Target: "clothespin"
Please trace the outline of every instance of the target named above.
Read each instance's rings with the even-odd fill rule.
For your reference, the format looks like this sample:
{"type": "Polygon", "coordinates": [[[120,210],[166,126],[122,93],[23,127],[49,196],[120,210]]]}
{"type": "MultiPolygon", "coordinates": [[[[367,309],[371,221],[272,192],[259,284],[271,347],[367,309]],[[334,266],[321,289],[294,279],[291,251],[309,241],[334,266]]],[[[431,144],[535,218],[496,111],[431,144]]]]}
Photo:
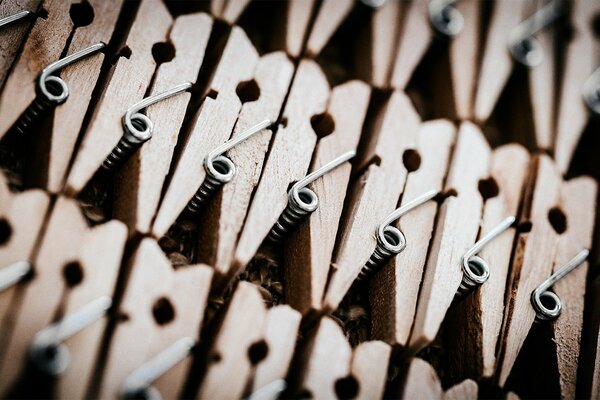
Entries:
{"type": "MultiPolygon", "coordinates": [[[[253,191],[258,184],[272,135],[270,129],[262,129],[251,137],[230,148],[226,154],[235,166],[235,174],[229,183],[224,184],[207,206],[197,233],[199,237],[198,254],[199,259],[213,265],[220,281],[229,274],[239,233],[242,229],[253,191]]],[[[244,84],[245,89],[241,93],[241,98],[245,99],[255,91],[260,91],[260,96],[254,101],[247,101],[243,103],[233,132],[231,140],[239,138],[249,129],[266,120],[275,121],[280,111],[290,86],[293,73],[293,64],[282,51],[264,55],[258,60],[251,80],[244,84]]]]}
{"type": "Polygon", "coordinates": [[[600,57],[591,57],[600,51],[600,41],[590,25],[589,19],[591,15],[597,15],[600,11],[600,5],[596,2],[583,1],[571,3],[571,19],[574,31],[573,39],[568,45],[564,59],[565,64],[560,91],[560,96],[558,100],[556,135],[554,145],[554,153],[557,164],[562,173],[566,174],[571,163],[573,154],[590,118],[594,113],[582,98],[587,81],[594,87],[590,87],[591,91],[597,91],[600,86],[600,78],[592,79],[593,75],[600,76],[600,72],[594,73],[600,65],[600,57]]]}
{"type": "MultiPolygon", "coordinates": [[[[0,102],[0,136],[4,136],[23,114],[29,112],[28,106],[44,96],[42,86],[57,84],[62,80],[64,86],[52,87],[50,95],[69,96],[56,108],[48,133],[41,134],[33,140],[27,142],[36,145],[32,151],[36,156],[32,158],[36,172],[31,178],[31,184],[43,187],[53,193],[60,192],[87,108],[81,106],[88,103],[98,79],[104,58],[103,54],[95,54],[109,42],[120,11],[122,0],[110,4],[98,0],[82,3],[59,1],[44,2],[43,8],[48,14],[47,18],[38,18],[28,36],[26,43],[7,80],[0,102]],[[60,78],[55,77],[58,71],[47,71],[51,74],[40,80],[42,71],[60,59],[63,52],[73,56],[78,52],[89,50],[88,54],[81,54],[72,66],[65,66],[60,78]]],[[[32,129],[44,119],[44,113],[37,110],[33,114],[40,114],[39,120],[30,121],[27,129],[32,129]]],[[[20,132],[21,135],[29,135],[33,132],[20,132]]]]}
{"type": "MultiPolygon", "coordinates": [[[[459,378],[470,377],[475,379],[492,377],[496,367],[496,355],[495,351],[504,315],[505,287],[510,268],[511,256],[517,229],[510,227],[480,250],[479,256],[489,264],[490,270],[489,280],[476,291],[454,307],[449,317],[451,324],[447,330],[448,346],[454,349],[461,348],[461,351],[453,351],[450,357],[453,376],[459,378]]],[[[512,144],[499,147],[490,155],[490,168],[489,177],[479,182],[478,187],[484,199],[484,205],[479,237],[484,237],[499,225],[509,216],[517,216],[528,176],[530,158],[527,151],[519,145],[512,144]]]]}
{"type": "MultiPolygon", "coordinates": [[[[48,209],[50,200],[47,194],[39,190],[30,190],[20,193],[12,193],[9,189],[5,176],[0,173],[0,258],[1,262],[0,269],[0,320],[5,321],[0,337],[1,343],[6,343],[6,337],[10,331],[11,323],[7,316],[15,312],[17,307],[16,300],[23,288],[14,286],[26,278],[33,268],[32,263],[35,256],[36,245],[38,242],[48,209]]],[[[0,357],[0,364],[4,358],[2,353],[0,357]]]]}
{"type": "Polygon", "coordinates": [[[4,52],[0,59],[0,90],[3,86],[7,75],[15,59],[22,42],[31,24],[30,18],[38,10],[40,0],[29,0],[22,3],[13,2],[3,5],[3,11],[0,17],[0,41],[3,45],[4,52]]]}
{"type": "Polygon", "coordinates": [[[536,287],[551,275],[559,240],[559,234],[557,230],[562,231],[565,215],[556,208],[560,203],[560,193],[562,181],[558,170],[550,158],[544,155],[538,155],[533,158],[532,177],[525,194],[521,221],[529,230],[520,233],[518,238],[509,279],[507,285],[506,292],[512,294],[507,299],[503,326],[497,353],[496,378],[500,387],[504,385],[520,350],[535,319],[536,314],[531,304],[531,296],[536,287]]]}
{"type": "Polygon", "coordinates": [[[376,398],[383,398],[387,379],[387,373],[389,361],[391,354],[391,347],[387,344],[380,341],[368,341],[359,344],[354,350],[350,370],[351,375],[355,378],[358,385],[358,392],[355,398],[364,400],[376,398]]]}
{"type": "Polygon", "coordinates": [[[464,256],[476,240],[483,207],[483,198],[478,189],[478,182],[487,178],[490,161],[490,148],[480,130],[471,122],[463,122],[459,129],[457,141],[445,185],[446,194],[453,190],[456,195],[448,197],[440,207],[437,225],[432,241],[430,255],[427,260],[409,344],[413,351],[419,350],[434,340],[448,310],[464,281],[464,256]]]}
{"type": "MultiPolygon", "coordinates": [[[[212,268],[204,265],[193,265],[174,269],[154,239],[146,238],[139,245],[129,264],[129,272],[124,295],[116,311],[120,318],[113,333],[107,353],[103,377],[97,397],[102,398],[117,397],[125,391],[131,392],[134,385],[124,385],[130,375],[144,364],[182,338],[188,338],[193,342],[198,338],[208,297],[212,275],[212,268]]],[[[187,378],[187,371],[192,362],[189,356],[185,362],[179,362],[176,367],[170,368],[168,374],[156,383],[155,388],[165,398],[176,398],[180,393],[187,378]]]]}
{"type": "Polygon", "coordinates": [[[15,384],[27,361],[41,373],[57,379],[55,394],[59,397],[80,398],[85,396],[87,385],[91,378],[94,364],[106,324],[104,316],[110,307],[127,235],[126,228],[121,222],[113,221],[90,228],[75,201],[60,196],[55,204],[37,255],[34,261],[34,279],[23,288],[20,305],[0,366],[0,392],[6,394],[15,384]]]}
{"type": "MultiPolygon", "coordinates": [[[[419,207],[402,217],[401,226],[407,238],[406,249],[392,259],[389,265],[373,278],[370,289],[373,337],[391,344],[405,346],[409,338],[416,309],[417,301],[430,241],[432,236],[438,207],[435,202],[430,202],[419,207]],[[391,300],[390,306],[383,306],[382,302],[388,304],[391,300]]],[[[438,120],[423,123],[419,130],[416,146],[412,149],[405,151],[403,159],[408,175],[402,198],[401,205],[405,205],[429,190],[442,191],[444,182],[450,159],[451,149],[456,139],[456,129],[450,121],[438,120]]]]}
{"type": "MultiPolygon", "coordinates": [[[[229,138],[234,127],[243,103],[237,93],[243,82],[248,82],[252,80],[259,56],[246,35],[240,28],[234,27],[231,32],[219,63],[206,92],[206,96],[200,108],[194,117],[193,129],[184,145],[173,171],[171,180],[162,200],[152,228],[153,235],[157,238],[164,236],[175,222],[207,178],[205,163],[207,155],[229,138]],[[240,63],[241,58],[244,62],[240,63]]],[[[253,121],[249,123],[253,125],[267,118],[261,116],[259,121],[253,121]]]]}
{"type": "MultiPolygon", "coordinates": [[[[351,165],[347,162],[311,184],[312,191],[322,200],[311,218],[300,224],[297,230],[291,234],[285,247],[285,284],[286,302],[303,313],[320,309],[336,239],[336,235],[350,178],[351,165]]],[[[366,114],[370,95],[370,91],[367,85],[358,81],[352,81],[331,89],[328,111],[334,125],[333,130],[330,134],[319,141],[316,147],[311,170],[316,171],[339,155],[351,151],[356,151],[366,114]]]]}
{"type": "Polygon", "coordinates": [[[276,34],[275,40],[280,41],[278,48],[284,48],[287,54],[294,58],[300,57],[304,49],[305,39],[309,34],[309,26],[314,10],[317,5],[316,0],[291,0],[285,3],[285,7],[283,21],[281,25],[281,31],[276,34]]]}
{"type": "MultiPolygon", "coordinates": [[[[92,120],[84,135],[80,148],[75,157],[66,182],[66,191],[70,193],[80,193],[97,171],[101,169],[104,161],[121,141],[124,131],[122,124],[124,116],[131,106],[142,100],[158,65],[151,52],[156,43],[162,43],[167,37],[173,21],[165,5],[157,0],[141,2],[134,21],[108,84],[99,100],[92,120]]],[[[141,120],[139,110],[135,110],[136,121],[141,120]]],[[[148,118],[140,126],[148,130],[148,118]]]]}
{"type": "Polygon", "coordinates": [[[250,0],[211,0],[210,7],[211,14],[216,18],[223,20],[230,25],[232,25],[236,22],[250,2],[250,0]]]}
{"type": "MultiPolygon", "coordinates": [[[[118,174],[113,209],[114,217],[124,221],[132,232],[148,233],[159,203],[164,182],[169,172],[175,146],[178,142],[179,132],[191,97],[191,93],[183,93],[167,100],[159,102],[148,109],[147,116],[155,124],[156,134],[136,152],[118,174]]],[[[165,91],[183,82],[195,83],[202,63],[213,23],[210,17],[202,13],[182,15],[175,20],[169,32],[168,43],[173,46],[175,57],[169,62],[159,65],[154,75],[151,96],[165,91]]]]}
{"type": "Polygon", "coordinates": [[[417,140],[420,120],[409,99],[400,92],[393,92],[379,111],[373,124],[370,142],[365,145],[365,152],[354,166],[356,171],[361,171],[360,175],[351,191],[352,195],[348,210],[344,214],[337,238],[338,246],[334,253],[333,262],[333,272],[328,284],[323,303],[323,309],[330,311],[335,310],[373,253],[378,245],[376,232],[379,225],[396,206],[405,183],[408,168],[403,164],[402,157],[406,150],[413,148],[417,140]],[[397,135],[400,130],[403,135],[397,135]]]}
{"type": "Polygon", "coordinates": [[[269,154],[269,158],[264,167],[259,185],[257,187],[235,250],[232,274],[241,271],[253,257],[288,204],[288,190],[293,183],[301,180],[306,175],[315,145],[319,137],[317,132],[331,132],[331,120],[325,115],[330,92],[330,88],[322,71],[315,62],[303,59],[298,68],[283,115],[284,126],[280,127],[273,141],[269,154]],[[310,119],[314,122],[324,122],[324,126],[316,125],[313,129],[310,119]],[[323,120],[319,121],[320,115],[323,120]]]}
{"type": "Polygon", "coordinates": [[[335,32],[358,2],[355,0],[323,0],[321,3],[315,18],[306,43],[306,52],[309,57],[316,57],[321,51],[335,32]]]}
{"type": "Polygon", "coordinates": [[[516,100],[509,105],[520,110],[528,109],[530,117],[519,119],[512,119],[506,122],[515,125],[508,128],[520,137],[525,137],[528,145],[540,149],[550,149],[552,140],[555,93],[554,87],[556,68],[554,58],[553,32],[550,28],[553,23],[565,13],[565,4],[560,0],[553,0],[536,10],[537,2],[522,2],[517,5],[510,2],[495,2],[493,6],[492,17],[485,45],[475,98],[474,119],[482,123],[486,123],[494,111],[510,77],[516,74],[523,79],[518,82],[520,93],[513,89],[511,92],[516,100]]]}
{"type": "Polygon", "coordinates": [[[477,383],[469,379],[462,382],[450,388],[445,392],[443,391],[440,379],[438,377],[437,373],[429,363],[419,358],[415,358],[410,362],[401,396],[402,399],[412,399],[421,398],[446,400],[457,399],[470,399],[474,400],[478,398],[478,388],[477,383]]]}

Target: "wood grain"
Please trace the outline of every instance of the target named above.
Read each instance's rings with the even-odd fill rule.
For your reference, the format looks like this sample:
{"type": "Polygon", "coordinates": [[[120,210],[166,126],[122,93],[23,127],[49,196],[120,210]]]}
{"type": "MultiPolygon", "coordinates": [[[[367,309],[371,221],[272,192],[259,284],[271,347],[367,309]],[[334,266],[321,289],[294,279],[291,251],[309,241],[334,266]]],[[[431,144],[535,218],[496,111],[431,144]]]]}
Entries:
{"type": "MultiPolygon", "coordinates": [[[[311,184],[310,188],[319,197],[319,207],[289,238],[285,246],[285,286],[286,302],[304,314],[312,309],[316,310],[320,309],[332,257],[339,222],[350,177],[351,165],[347,163],[330,172],[311,184]]],[[[316,147],[311,169],[313,172],[347,151],[356,150],[360,137],[370,97],[370,89],[364,82],[352,81],[332,89],[327,110],[335,125],[333,132],[319,141],[316,147]]]]}
{"type": "MultiPolygon", "coordinates": [[[[152,138],[126,163],[117,177],[113,207],[114,217],[126,223],[131,232],[148,233],[160,200],[161,193],[173,157],[173,153],[179,137],[179,133],[191,97],[190,93],[182,93],[160,102],[148,109],[147,115],[154,124],[154,133],[152,138]]],[[[174,22],[169,33],[169,41],[175,48],[175,58],[169,62],[160,65],[154,75],[151,95],[163,92],[179,84],[187,82],[195,83],[204,58],[206,48],[213,24],[212,18],[202,13],[180,16],[174,22]]]]}
{"type": "MultiPolygon", "coordinates": [[[[438,205],[434,202],[428,202],[406,214],[397,225],[401,228],[407,239],[407,248],[390,261],[390,265],[373,278],[370,288],[370,298],[372,317],[372,336],[393,345],[405,346],[409,337],[416,309],[417,300],[430,241],[432,236],[438,205]]],[[[416,171],[409,172],[401,203],[403,205],[430,190],[442,191],[452,149],[456,136],[456,129],[450,121],[437,120],[423,123],[419,131],[417,144],[415,148],[420,161],[416,171]]]]}
{"type": "Polygon", "coordinates": [[[479,228],[483,205],[483,199],[478,190],[478,182],[487,177],[490,160],[490,148],[478,127],[469,122],[463,122],[459,129],[457,142],[445,186],[445,191],[456,190],[456,196],[448,197],[440,207],[437,223],[426,266],[409,343],[412,350],[419,350],[434,340],[448,309],[454,298],[462,278],[462,258],[465,253],[475,242],[479,228]]]}
{"type": "Polygon", "coordinates": [[[376,243],[375,231],[378,225],[397,206],[400,194],[405,183],[407,172],[402,162],[402,153],[409,148],[413,148],[417,140],[420,119],[408,98],[400,92],[394,92],[379,112],[369,141],[365,146],[364,152],[356,161],[354,165],[355,169],[364,171],[353,186],[349,199],[349,205],[342,218],[337,239],[338,246],[334,253],[333,274],[330,278],[323,303],[323,308],[328,311],[335,310],[375,249],[376,243]]]}
{"type": "MultiPolygon", "coordinates": [[[[129,272],[127,285],[121,302],[118,306],[118,313],[122,317],[116,327],[110,343],[101,386],[97,397],[102,398],[118,398],[123,382],[136,369],[176,341],[184,337],[198,338],[206,304],[212,275],[212,268],[204,265],[195,265],[183,267],[175,270],[154,239],[146,238],[139,245],[128,266],[129,272]],[[165,323],[153,317],[153,312],[159,299],[169,302],[174,311],[174,319],[165,323]]],[[[164,398],[174,398],[178,396],[186,379],[191,361],[191,357],[176,366],[154,384],[164,398]]]]}
{"type": "Polygon", "coordinates": [[[162,237],[184,209],[204,180],[206,176],[204,161],[207,154],[230,137],[242,105],[241,101],[236,93],[236,88],[240,83],[251,79],[258,59],[258,55],[245,33],[239,27],[233,27],[216,70],[206,91],[207,96],[194,117],[194,126],[192,132],[183,144],[182,151],[178,159],[170,182],[160,206],[159,210],[153,225],[153,235],[157,238],[162,237]],[[241,58],[245,62],[238,62],[241,58]]]}

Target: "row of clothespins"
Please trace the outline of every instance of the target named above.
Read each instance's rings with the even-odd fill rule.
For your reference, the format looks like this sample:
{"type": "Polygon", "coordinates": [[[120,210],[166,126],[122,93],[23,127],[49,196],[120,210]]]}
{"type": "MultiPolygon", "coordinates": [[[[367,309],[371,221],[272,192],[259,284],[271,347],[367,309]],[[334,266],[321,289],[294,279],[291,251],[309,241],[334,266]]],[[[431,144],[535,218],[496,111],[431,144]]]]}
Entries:
{"type": "MultiPolygon", "coordinates": [[[[464,122],[458,131],[449,121],[421,122],[409,99],[398,90],[381,98],[359,147],[372,93],[367,83],[353,81],[331,88],[317,63],[305,59],[296,66],[281,51],[260,57],[241,28],[231,30],[198,112],[193,114],[186,138],[179,135],[191,97],[188,91],[156,103],[143,114],[138,112],[168,94],[184,89],[199,76],[214,21],[205,14],[182,15],[174,20],[160,1],[142,1],[126,39],[128,57],[118,58],[89,122],[84,124],[87,103],[101,74],[102,54],[83,59],[63,72],[71,97],[53,111],[47,173],[34,183],[56,193],[72,195],[82,192],[104,167],[115,165],[122,148],[135,150],[116,171],[112,216],[126,223],[113,221],[89,229],[75,202],[60,195],[56,201],[36,189],[15,196],[4,189],[3,207],[5,239],[2,261],[36,260],[11,267],[23,276],[34,264],[34,280],[4,293],[8,326],[2,333],[8,349],[2,360],[2,391],[14,384],[27,354],[50,373],[66,373],[63,340],[77,341],[77,361],[59,381],[62,393],[80,397],[87,393],[119,393],[124,382],[138,390],[149,382],[148,373],[126,378],[135,368],[175,342],[174,353],[187,355],[196,339],[210,286],[222,290],[247,266],[267,238],[289,233],[283,246],[286,302],[304,314],[311,310],[334,312],[360,274],[390,262],[370,283],[373,337],[417,351],[434,341],[449,309],[452,321],[464,321],[453,340],[463,344],[465,335],[480,332],[456,358],[457,376],[493,377],[503,386],[541,305],[549,309],[561,304],[541,285],[538,303],[529,301],[536,288],[564,264],[581,265],[591,244],[596,193],[595,182],[584,177],[563,183],[559,170],[547,156],[530,156],[521,146],[509,145],[492,151],[477,126],[464,122]],[[192,206],[190,212],[203,208],[196,234],[200,244],[198,259],[214,267],[173,268],[157,244],[192,206]],[[492,265],[489,280],[463,301],[451,306],[465,275],[472,274],[475,283],[485,269],[485,260],[492,265]],[[109,330],[96,321],[108,312],[117,280],[128,283],[109,330]],[[118,277],[128,232],[153,236],[137,246],[124,273],[118,277]],[[176,56],[158,66],[152,50],[168,37],[176,56]],[[139,147],[127,142],[128,134],[151,132],[154,125],[158,134],[139,147]],[[306,216],[294,209],[295,201],[313,214],[293,232],[286,223],[306,216]],[[97,359],[104,367],[106,389],[90,377],[97,359]],[[72,314],[75,321],[96,322],[95,329],[65,329],[72,314]],[[100,356],[95,352],[106,337],[112,337],[109,355],[100,356]],[[204,195],[208,185],[223,184],[212,199],[204,195]],[[472,244],[487,237],[494,240],[481,249],[472,244]],[[71,163],[81,125],[86,129],[71,163]],[[210,181],[215,175],[229,176],[234,167],[232,180],[210,181]],[[268,121],[282,121],[274,135],[268,121]],[[171,163],[177,141],[181,145],[175,164],[171,163]],[[52,325],[56,315],[66,316],[62,324],[52,325]],[[125,364],[120,355],[128,351],[131,363],[125,364]],[[347,160],[359,148],[352,168],[347,160]],[[508,216],[517,216],[519,233],[508,216]],[[393,225],[402,214],[401,231],[393,225]],[[137,103],[150,90],[150,97],[137,103]]],[[[286,354],[254,387],[285,377],[293,355],[300,315],[286,306],[265,311],[256,288],[238,285],[216,339],[201,391],[206,398],[230,392],[240,396],[247,387],[252,362],[233,385],[230,372],[246,362],[246,349],[271,331],[256,320],[280,312],[288,318],[277,324],[267,341],[270,354],[286,354]],[[257,331],[255,337],[239,327],[245,323],[257,331]]],[[[71,5],[48,1],[48,18],[36,22],[6,83],[0,103],[0,115],[7,131],[32,102],[43,99],[42,87],[65,88],[51,72],[44,75],[28,66],[44,57],[58,59],[64,48],[56,48],[57,32],[70,17],[71,5]]],[[[586,266],[556,284],[554,291],[569,305],[554,325],[560,371],[565,398],[574,393],[582,321],[586,266]]],[[[324,317],[316,330],[337,330],[344,344],[331,345],[316,332],[314,339],[340,350],[339,374],[317,373],[299,386],[313,392],[332,389],[330,383],[349,374],[367,379],[350,360],[373,355],[378,360],[389,358],[389,347],[377,342],[382,352],[351,350],[337,327],[324,317]]],[[[119,8],[92,2],[96,19],[87,29],[63,30],[64,42],[94,51],[99,40],[109,41],[119,8]]],[[[179,363],[179,385],[165,385],[163,390],[180,390],[187,367],[179,363]]],[[[330,368],[331,359],[315,362],[322,368],[330,368]]],[[[167,353],[161,360],[178,360],[167,353]]]]}

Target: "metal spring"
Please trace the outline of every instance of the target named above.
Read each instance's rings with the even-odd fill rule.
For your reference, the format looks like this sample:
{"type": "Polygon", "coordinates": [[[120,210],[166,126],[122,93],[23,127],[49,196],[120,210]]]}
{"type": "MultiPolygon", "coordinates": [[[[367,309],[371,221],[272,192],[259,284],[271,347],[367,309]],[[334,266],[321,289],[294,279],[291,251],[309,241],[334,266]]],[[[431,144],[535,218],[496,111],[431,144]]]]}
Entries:
{"type": "Polygon", "coordinates": [[[464,24],[464,16],[453,6],[455,1],[456,0],[430,0],[428,7],[429,19],[431,24],[437,33],[446,38],[451,38],[457,36],[462,31],[464,24]]]}
{"type": "Polygon", "coordinates": [[[376,274],[381,268],[387,264],[392,257],[403,251],[406,246],[406,239],[404,235],[400,230],[393,226],[387,225],[384,229],[384,235],[382,236],[378,235],[376,248],[369,259],[366,264],[361,270],[357,278],[357,281],[366,281],[376,274]]]}
{"type": "Polygon", "coordinates": [[[531,294],[531,300],[532,306],[536,314],[536,321],[539,322],[554,320],[560,316],[562,309],[562,303],[558,295],[549,290],[553,285],[583,263],[587,258],[590,250],[584,249],[538,286],[531,294]]]}
{"type": "Polygon", "coordinates": [[[582,89],[584,99],[588,107],[589,111],[595,115],[596,117],[600,117],[600,68],[597,68],[586,81],[582,89]]]}
{"type": "Polygon", "coordinates": [[[231,160],[224,156],[219,156],[212,160],[212,168],[206,167],[206,177],[200,187],[187,205],[187,210],[192,213],[199,213],[204,203],[208,201],[223,184],[230,182],[235,173],[235,165],[231,160]],[[216,175],[213,171],[217,171],[216,175]]]}
{"type": "Polygon", "coordinates": [[[293,193],[291,191],[288,197],[288,204],[269,233],[268,239],[274,243],[282,242],[292,231],[296,229],[299,224],[318,208],[318,196],[311,190],[305,187],[293,193]]]}

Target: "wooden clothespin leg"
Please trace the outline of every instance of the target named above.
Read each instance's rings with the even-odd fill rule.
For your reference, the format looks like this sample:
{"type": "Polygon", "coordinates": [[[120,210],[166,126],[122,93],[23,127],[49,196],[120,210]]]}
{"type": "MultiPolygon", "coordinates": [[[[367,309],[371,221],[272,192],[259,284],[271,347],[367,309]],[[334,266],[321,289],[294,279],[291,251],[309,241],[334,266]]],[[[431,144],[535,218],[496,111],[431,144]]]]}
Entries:
{"type": "MultiPolygon", "coordinates": [[[[430,241],[433,233],[438,206],[435,202],[429,202],[402,216],[399,226],[406,236],[407,244],[405,249],[391,260],[388,266],[373,278],[370,289],[370,297],[372,321],[372,336],[393,345],[406,346],[409,337],[416,309],[417,301],[430,241]]],[[[451,150],[456,138],[456,129],[450,121],[438,120],[423,123],[419,131],[416,146],[403,152],[403,160],[408,176],[400,205],[404,206],[427,191],[432,190],[439,192],[443,191],[443,183],[450,160],[451,150]]]]}
{"type": "Polygon", "coordinates": [[[356,2],[351,0],[324,0],[320,5],[319,9],[314,21],[307,40],[306,49],[308,56],[315,57],[320,53],[334,33],[351,11],[356,2]]]}
{"type": "MultiPolygon", "coordinates": [[[[449,316],[448,326],[446,334],[450,350],[451,375],[458,379],[466,377],[477,379],[481,377],[491,378],[496,368],[496,355],[495,351],[502,324],[504,313],[505,289],[510,267],[512,250],[517,228],[509,228],[480,249],[478,256],[488,264],[490,269],[489,278],[480,288],[457,305],[449,316]]],[[[491,153],[489,177],[479,181],[478,188],[485,201],[482,218],[479,239],[483,238],[499,225],[508,217],[518,215],[520,205],[523,200],[523,192],[529,172],[530,159],[526,150],[519,145],[511,144],[496,149],[491,153]]]]}
{"type": "Polygon", "coordinates": [[[490,160],[490,149],[481,132],[476,126],[468,122],[463,122],[459,129],[457,141],[445,186],[445,191],[454,194],[446,199],[440,208],[437,225],[426,266],[417,306],[414,323],[408,345],[416,352],[434,340],[449,308],[458,292],[463,276],[463,256],[476,240],[482,211],[483,199],[478,189],[478,183],[487,177],[490,160]]]}
{"type": "MultiPolygon", "coordinates": [[[[18,315],[15,321],[1,366],[0,391],[5,394],[11,394],[23,369],[27,363],[39,373],[56,379],[55,394],[59,397],[84,398],[93,369],[106,323],[105,315],[110,307],[127,235],[126,227],[116,220],[90,229],[76,202],[60,196],[55,204],[34,264],[34,278],[27,285],[23,293],[18,315]]],[[[23,390],[25,396],[33,388],[25,383],[23,387],[17,386],[16,394],[23,390]]],[[[45,398],[51,393],[42,393],[45,398]]]]}
{"type": "MultiPolygon", "coordinates": [[[[192,265],[174,269],[154,239],[148,238],[141,242],[130,263],[128,280],[123,298],[117,309],[119,320],[108,347],[102,382],[99,391],[96,395],[100,398],[112,398],[133,394],[136,386],[127,384],[132,375],[155,356],[182,338],[188,338],[197,342],[209,291],[213,268],[203,265],[192,265]]],[[[173,398],[179,396],[185,382],[191,361],[191,355],[182,359],[176,366],[167,369],[162,376],[148,376],[157,379],[154,386],[164,398],[173,398]]],[[[140,386],[139,391],[147,388],[140,386]]]]}

